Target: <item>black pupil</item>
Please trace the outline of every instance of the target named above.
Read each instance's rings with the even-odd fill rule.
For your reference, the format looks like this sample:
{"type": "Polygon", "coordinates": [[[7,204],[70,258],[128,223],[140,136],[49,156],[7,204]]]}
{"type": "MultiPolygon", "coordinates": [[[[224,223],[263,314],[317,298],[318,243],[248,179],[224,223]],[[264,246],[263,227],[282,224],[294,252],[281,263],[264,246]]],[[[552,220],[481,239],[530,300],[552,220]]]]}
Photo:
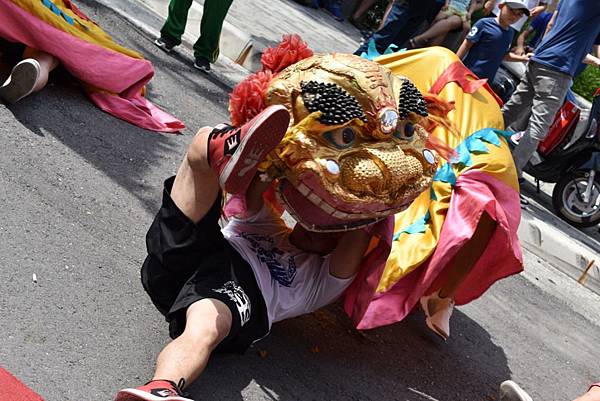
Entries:
{"type": "Polygon", "coordinates": [[[354,139],[354,134],[353,130],[347,128],[342,131],[342,141],[346,144],[352,142],[354,139]]]}
{"type": "Polygon", "coordinates": [[[410,137],[412,137],[414,133],[414,125],[411,123],[407,123],[405,127],[405,136],[410,137]]]}

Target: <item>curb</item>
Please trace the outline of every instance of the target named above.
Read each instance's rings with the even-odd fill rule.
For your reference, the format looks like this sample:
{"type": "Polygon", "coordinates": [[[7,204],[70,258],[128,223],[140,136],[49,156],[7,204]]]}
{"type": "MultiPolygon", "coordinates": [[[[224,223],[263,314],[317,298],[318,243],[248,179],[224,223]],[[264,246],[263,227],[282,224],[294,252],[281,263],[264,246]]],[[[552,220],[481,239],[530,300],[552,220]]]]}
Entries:
{"type": "Polygon", "coordinates": [[[599,251],[582,243],[577,237],[584,235],[549,212],[542,218],[535,216],[540,210],[532,211],[529,206],[523,212],[518,231],[519,239],[523,247],[535,255],[545,260],[560,271],[595,293],[600,295],[600,255],[599,251]]]}
{"type": "MultiPolygon", "coordinates": [[[[92,0],[105,7],[110,9],[128,21],[135,27],[151,38],[155,38],[160,36],[160,28],[163,24],[166,17],[162,17],[159,13],[145,5],[140,0],[123,2],[119,0],[92,0]]],[[[237,63],[230,57],[231,51],[224,51],[216,63],[212,65],[211,73],[215,78],[227,86],[233,88],[238,83],[247,77],[251,73],[248,69],[237,63]]],[[[245,49],[249,46],[248,37],[228,23],[224,23],[221,41],[221,46],[230,46],[236,51],[249,51],[245,49]],[[246,40],[243,45],[239,44],[246,40]]],[[[193,60],[193,44],[196,39],[192,37],[190,33],[186,31],[182,38],[182,45],[180,50],[190,57],[191,61],[193,60]]],[[[258,59],[260,64],[260,56],[258,59]]]]}

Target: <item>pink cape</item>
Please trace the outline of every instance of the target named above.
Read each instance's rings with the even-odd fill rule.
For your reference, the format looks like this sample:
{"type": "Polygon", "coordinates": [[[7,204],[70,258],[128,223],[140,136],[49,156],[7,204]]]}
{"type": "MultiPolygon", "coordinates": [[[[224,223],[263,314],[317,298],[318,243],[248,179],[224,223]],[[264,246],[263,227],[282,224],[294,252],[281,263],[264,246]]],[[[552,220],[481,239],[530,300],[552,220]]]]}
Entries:
{"type": "Polygon", "coordinates": [[[142,90],[155,73],[149,61],[139,58],[135,58],[104,47],[100,43],[92,43],[77,37],[58,28],[31,14],[10,0],[0,0],[0,37],[49,53],[58,59],[71,74],[83,83],[90,98],[99,108],[119,118],[145,129],[162,132],[177,132],[185,127],[182,122],[158,108],[142,96],[142,90]]]}
{"type": "Polygon", "coordinates": [[[346,292],[344,307],[358,329],[369,329],[401,321],[413,308],[439,277],[444,275],[444,269],[456,253],[472,237],[484,210],[497,223],[497,227],[485,251],[459,289],[455,300],[457,305],[465,304],[479,297],[496,281],[522,271],[522,256],[517,234],[521,211],[518,192],[484,172],[476,170],[470,170],[458,176],[437,246],[432,256],[418,268],[402,279],[388,291],[383,293],[376,293],[376,289],[391,248],[393,220],[389,220],[389,225],[383,229],[384,235],[376,251],[368,256],[359,274],[346,292]]]}

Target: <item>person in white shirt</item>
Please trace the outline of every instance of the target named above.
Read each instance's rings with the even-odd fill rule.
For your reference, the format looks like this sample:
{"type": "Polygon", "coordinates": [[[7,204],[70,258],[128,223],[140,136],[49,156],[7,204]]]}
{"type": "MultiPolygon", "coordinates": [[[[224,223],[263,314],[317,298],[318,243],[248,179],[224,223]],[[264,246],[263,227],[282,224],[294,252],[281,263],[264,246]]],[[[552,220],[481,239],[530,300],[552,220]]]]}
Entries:
{"type": "Polygon", "coordinates": [[[159,354],[153,379],[141,387],[124,389],[118,392],[116,401],[191,401],[182,391],[185,384],[194,381],[204,370],[212,351],[243,352],[254,342],[267,335],[272,323],[311,312],[337,299],[351,283],[358,270],[371,237],[363,230],[322,234],[309,232],[297,224],[292,231],[263,201],[263,193],[271,184],[257,174],[257,166],[280,141],[288,128],[290,114],[284,106],[271,106],[240,128],[222,125],[214,129],[204,127],[196,135],[176,175],[165,182],[162,205],[147,235],[148,256],[142,268],[142,282],[153,303],[166,317],[173,340],[159,354]],[[242,217],[231,218],[222,230],[220,225],[222,190],[245,198],[246,214],[242,217]]]}

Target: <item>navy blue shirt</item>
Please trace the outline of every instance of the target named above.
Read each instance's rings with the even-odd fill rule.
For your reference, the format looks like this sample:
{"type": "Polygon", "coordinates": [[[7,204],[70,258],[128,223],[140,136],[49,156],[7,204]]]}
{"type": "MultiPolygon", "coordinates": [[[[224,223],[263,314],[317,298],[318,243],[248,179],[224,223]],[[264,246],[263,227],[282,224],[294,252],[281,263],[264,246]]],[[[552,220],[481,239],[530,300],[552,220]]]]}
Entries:
{"type": "Polygon", "coordinates": [[[509,52],[514,35],[514,30],[509,27],[503,29],[496,20],[496,18],[484,18],[477,21],[465,39],[473,43],[473,45],[463,60],[463,63],[474,73],[480,78],[486,78],[491,81],[494,77],[505,55],[509,52]]]}
{"type": "Polygon", "coordinates": [[[538,45],[546,30],[548,23],[552,16],[551,12],[544,11],[532,20],[529,27],[532,29],[533,33],[529,41],[529,46],[534,48],[538,45]]]}
{"type": "Polygon", "coordinates": [[[561,0],[557,9],[558,13],[554,25],[538,46],[532,60],[539,63],[572,76],[574,76],[579,65],[594,44],[598,42],[598,37],[600,33],[600,0],[561,0]]]}

